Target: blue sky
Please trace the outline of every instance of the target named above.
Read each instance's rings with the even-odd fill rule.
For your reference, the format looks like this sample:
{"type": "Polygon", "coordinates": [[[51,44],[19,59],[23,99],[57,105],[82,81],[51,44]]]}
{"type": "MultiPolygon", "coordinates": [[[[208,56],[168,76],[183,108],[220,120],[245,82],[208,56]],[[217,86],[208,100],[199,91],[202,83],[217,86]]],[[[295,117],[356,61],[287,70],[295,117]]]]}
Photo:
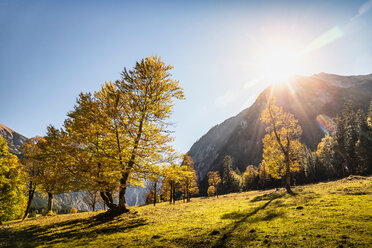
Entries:
{"type": "Polygon", "coordinates": [[[0,122],[28,137],[44,135],[47,124],[62,125],[67,112],[71,110],[77,96],[81,92],[98,90],[103,82],[118,79],[123,67],[132,67],[136,60],[152,55],[160,55],[166,63],[174,65],[173,78],[180,80],[187,99],[176,103],[175,111],[172,117],[176,137],[175,146],[178,151],[187,152],[191,145],[213,126],[234,115],[251,105],[261,90],[268,85],[263,81],[257,81],[258,62],[268,48],[282,43],[300,51],[321,43],[303,57],[301,69],[296,73],[306,75],[322,72],[350,75],[372,73],[372,1],[197,1],[12,1],[0,0],[0,122]],[[333,30],[339,31],[335,37],[333,30]]]}

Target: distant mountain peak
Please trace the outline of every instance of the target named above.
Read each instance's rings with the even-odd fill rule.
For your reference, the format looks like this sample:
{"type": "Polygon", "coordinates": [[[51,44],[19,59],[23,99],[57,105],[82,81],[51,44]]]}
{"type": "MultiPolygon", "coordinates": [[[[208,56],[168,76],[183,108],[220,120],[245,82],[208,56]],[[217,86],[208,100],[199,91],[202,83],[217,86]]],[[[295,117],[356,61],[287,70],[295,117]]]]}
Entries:
{"type": "Polygon", "coordinates": [[[22,152],[21,147],[22,149],[23,144],[27,141],[27,138],[24,136],[15,131],[0,123],[0,136],[4,138],[7,142],[9,149],[10,152],[18,156],[21,156],[22,152]]]}
{"type": "Polygon", "coordinates": [[[326,115],[332,118],[341,112],[344,107],[344,102],[352,102],[355,109],[368,109],[369,104],[372,99],[372,74],[359,76],[341,76],[333,74],[320,73],[309,77],[303,76],[299,76],[295,78],[288,84],[274,86],[270,86],[261,92],[254,103],[248,108],[242,111],[236,116],[229,118],[220,124],[215,126],[193,144],[188,153],[194,161],[194,166],[196,170],[200,187],[200,193],[205,194],[208,187],[207,173],[210,171],[216,171],[223,172],[222,166],[222,162],[225,155],[231,155],[233,163],[233,169],[237,168],[243,172],[248,165],[253,165],[257,166],[262,160],[262,139],[265,134],[265,127],[260,121],[260,116],[267,103],[267,97],[272,94],[276,99],[276,104],[283,107],[286,112],[292,113],[299,122],[303,130],[301,141],[311,149],[315,149],[317,145],[325,135],[317,121],[317,116],[322,115],[326,115]]]}
{"type": "Polygon", "coordinates": [[[363,75],[357,75],[343,76],[334,74],[330,74],[322,72],[321,73],[315,74],[311,77],[322,80],[329,84],[340,87],[347,88],[365,84],[366,83],[372,81],[372,72],[371,74],[363,75]]]}

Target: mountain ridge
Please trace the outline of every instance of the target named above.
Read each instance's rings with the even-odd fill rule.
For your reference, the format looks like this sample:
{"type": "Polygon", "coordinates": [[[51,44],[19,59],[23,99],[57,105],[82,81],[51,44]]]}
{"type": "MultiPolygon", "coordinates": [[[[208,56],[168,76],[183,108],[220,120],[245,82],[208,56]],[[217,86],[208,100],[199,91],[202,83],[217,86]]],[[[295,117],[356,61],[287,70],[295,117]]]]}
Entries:
{"type": "Polygon", "coordinates": [[[266,106],[267,100],[270,95],[275,96],[277,105],[283,106],[284,111],[292,113],[299,122],[303,129],[303,134],[300,141],[314,150],[324,134],[317,121],[317,115],[325,115],[333,118],[342,111],[345,102],[352,102],[355,109],[361,108],[366,110],[372,97],[372,74],[360,76],[341,76],[333,74],[320,73],[309,77],[299,76],[293,79],[290,83],[286,84],[270,86],[261,92],[253,104],[236,115],[213,127],[196,142],[193,144],[188,153],[194,161],[194,165],[197,173],[200,186],[200,192],[204,195],[208,184],[206,177],[207,173],[212,170],[222,172],[222,160],[225,155],[231,155],[233,162],[233,169],[237,168],[241,171],[244,171],[246,166],[251,164],[257,167],[262,159],[262,139],[265,134],[265,128],[259,119],[262,111],[266,106]]]}

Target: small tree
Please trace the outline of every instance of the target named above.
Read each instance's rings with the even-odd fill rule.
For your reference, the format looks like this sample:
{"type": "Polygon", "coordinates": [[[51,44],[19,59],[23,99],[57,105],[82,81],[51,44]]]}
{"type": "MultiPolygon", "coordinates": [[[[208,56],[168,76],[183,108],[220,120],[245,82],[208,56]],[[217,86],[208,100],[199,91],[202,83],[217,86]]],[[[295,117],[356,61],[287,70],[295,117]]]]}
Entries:
{"type": "Polygon", "coordinates": [[[288,193],[293,194],[291,187],[291,173],[299,170],[300,166],[299,157],[302,145],[299,140],[302,133],[302,130],[297,121],[292,114],[284,112],[282,107],[275,106],[271,102],[271,98],[269,100],[267,108],[262,112],[260,120],[265,124],[267,133],[263,139],[263,157],[269,169],[271,175],[275,178],[282,178],[284,175],[285,181],[285,186],[288,193]]]}
{"type": "Polygon", "coordinates": [[[25,198],[23,192],[24,186],[24,177],[22,165],[18,162],[18,158],[14,155],[9,152],[7,144],[4,138],[0,137],[0,224],[5,221],[11,220],[20,217],[24,209],[25,198]]]}
{"type": "Polygon", "coordinates": [[[165,167],[163,171],[164,175],[163,188],[163,198],[168,199],[170,203],[171,204],[175,204],[176,198],[176,191],[178,186],[184,175],[184,173],[181,169],[181,167],[175,164],[170,165],[172,166],[165,167]]]}
{"type": "Polygon", "coordinates": [[[90,191],[86,191],[83,200],[92,210],[94,212],[96,209],[96,204],[103,201],[101,199],[99,190],[88,190],[90,191]]]}
{"type": "Polygon", "coordinates": [[[208,196],[211,196],[216,195],[216,188],[213,186],[209,186],[207,192],[208,196]]]}
{"type": "Polygon", "coordinates": [[[193,162],[191,158],[191,157],[186,154],[183,156],[183,160],[181,165],[181,169],[183,172],[183,177],[181,180],[182,185],[181,189],[183,193],[184,197],[184,200],[187,199],[187,202],[190,202],[190,197],[193,193],[193,195],[198,194],[199,190],[198,189],[196,172],[193,166],[193,162]]]}
{"type": "Polygon", "coordinates": [[[208,174],[208,182],[210,187],[208,189],[212,186],[214,187],[215,194],[217,197],[218,199],[218,187],[221,182],[221,178],[218,171],[210,171],[208,174]]]}
{"type": "Polygon", "coordinates": [[[268,186],[268,183],[269,185],[271,181],[271,177],[268,171],[268,169],[265,160],[262,160],[262,161],[259,168],[259,183],[262,188],[264,188],[268,186]]]}
{"type": "Polygon", "coordinates": [[[248,165],[250,166],[247,166],[246,170],[243,174],[243,188],[246,190],[253,189],[257,187],[258,179],[258,172],[252,165],[248,165]]]}
{"type": "Polygon", "coordinates": [[[235,171],[231,171],[232,181],[232,192],[241,192],[243,188],[243,181],[242,176],[238,175],[235,171]]]}

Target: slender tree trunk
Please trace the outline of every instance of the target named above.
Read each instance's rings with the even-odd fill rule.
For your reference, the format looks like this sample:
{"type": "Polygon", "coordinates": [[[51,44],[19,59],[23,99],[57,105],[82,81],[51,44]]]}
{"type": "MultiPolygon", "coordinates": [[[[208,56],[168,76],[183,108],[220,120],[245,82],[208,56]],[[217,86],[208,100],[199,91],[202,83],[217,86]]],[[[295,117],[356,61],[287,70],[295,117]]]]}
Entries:
{"type": "Polygon", "coordinates": [[[52,211],[53,205],[53,201],[54,195],[52,193],[48,193],[48,205],[47,212],[48,212],[52,211]]]}
{"type": "Polygon", "coordinates": [[[173,197],[173,204],[175,204],[176,199],[175,190],[175,186],[176,186],[174,183],[173,188],[173,195],[172,193],[173,197]]]}
{"type": "Polygon", "coordinates": [[[187,195],[187,202],[190,202],[190,194],[189,187],[189,183],[187,183],[186,191],[187,195]]]}
{"type": "Polygon", "coordinates": [[[287,158],[286,162],[286,166],[285,169],[286,167],[285,176],[285,186],[287,193],[292,194],[290,195],[294,194],[292,190],[291,189],[291,179],[290,168],[289,161],[287,158]]]}
{"type": "Polygon", "coordinates": [[[184,188],[183,197],[183,201],[185,204],[186,194],[186,187],[184,188]]]}
{"type": "Polygon", "coordinates": [[[170,202],[168,203],[172,204],[173,194],[173,184],[171,181],[170,186],[170,202]]]}
{"type": "Polygon", "coordinates": [[[32,200],[33,200],[36,187],[36,183],[35,183],[31,181],[29,182],[28,199],[27,206],[25,212],[25,213],[22,220],[23,220],[28,216],[31,206],[32,200]]]}
{"type": "Polygon", "coordinates": [[[215,190],[216,194],[218,200],[218,194],[217,185],[215,188],[216,192],[215,190]]]}
{"type": "Polygon", "coordinates": [[[156,206],[157,194],[156,190],[157,188],[157,184],[158,183],[154,182],[154,206],[156,206]]]}

